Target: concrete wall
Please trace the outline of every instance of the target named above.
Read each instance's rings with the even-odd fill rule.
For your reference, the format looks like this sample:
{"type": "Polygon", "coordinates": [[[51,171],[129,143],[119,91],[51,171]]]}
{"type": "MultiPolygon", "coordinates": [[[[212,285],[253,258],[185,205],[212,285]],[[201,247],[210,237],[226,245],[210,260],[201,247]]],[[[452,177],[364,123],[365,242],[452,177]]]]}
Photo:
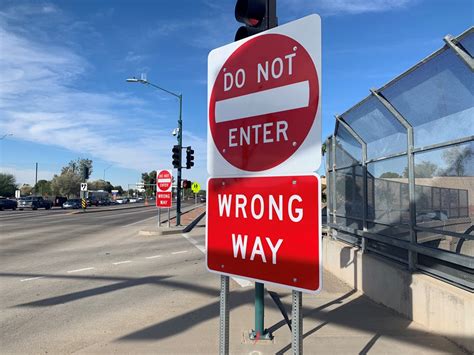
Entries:
{"type": "Polygon", "coordinates": [[[426,327],[432,332],[448,338],[470,351],[474,353],[474,294],[427,275],[419,273],[412,274],[397,264],[372,254],[362,254],[357,248],[325,236],[323,240],[323,258],[324,268],[349,285],[363,293],[374,301],[387,306],[426,327]]]}

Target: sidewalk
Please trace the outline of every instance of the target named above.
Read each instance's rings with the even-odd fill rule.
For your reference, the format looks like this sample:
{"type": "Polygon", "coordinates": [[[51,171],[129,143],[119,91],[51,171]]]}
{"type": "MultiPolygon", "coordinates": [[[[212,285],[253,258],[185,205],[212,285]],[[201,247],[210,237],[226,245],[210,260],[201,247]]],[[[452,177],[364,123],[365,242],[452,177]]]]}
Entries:
{"type": "MultiPolygon", "coordinates": [[[[361,294],[351,289],[328,272],[324,272],[324,287],[320,295],[303,295],[304,333],[304,354],[311,354],[449,354],[463,354],[462,349],[443,337],[426,332],[423,327],[402,317],[390,310],[373,302],[361,294]]],[[[204,273],[185,297],[174,300],[181,305],[179,314],[163,319],[155,327],[147,328],[135,337],[128,337],[129,342],[114,345],[105,350],[117,352],[150,353],[189,353],[216,354],[218,349],[219,303],[219,276],[212,274],[208,275],[204,273]]],[[[273,341],[250,341],[247,335],[254,325],[254,286],[244,287],[231,278],[230,297],[230,354],[276,354],[291,353],[291,333],[280,312],[266,292],[265,295],[265,327],[271,330],[274,336],[273,341]]],[[[178,231],[163,238],[185,238],[204,254],[205,243],[205,217],[192,231],[183,235],[178,231]]],[[[268,289],[278,293],[287,311],[291,317],[291,290],[272,287],[268,289]]],[[[201,212],[197,210],[191,213],[197,216],[201,212]]]]}

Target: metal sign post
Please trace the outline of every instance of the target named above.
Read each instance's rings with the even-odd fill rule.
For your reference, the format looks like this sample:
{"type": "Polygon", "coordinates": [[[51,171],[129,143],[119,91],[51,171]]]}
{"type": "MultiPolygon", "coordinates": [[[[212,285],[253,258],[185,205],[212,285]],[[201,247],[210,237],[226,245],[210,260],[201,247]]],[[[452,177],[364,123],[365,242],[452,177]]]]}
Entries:
{"type": "Polygon", "coordinates": [[[158,212],[158,227],[161,227],[161,210],[159,207],[158,212]]]}
{"type": "Polygon", "coordinates": [[[294,290],[292,292],[292,354],[299,355],[303,354],[303,344],[302,333],[303,329],[302,306],[302,292],[294,290]]]}
{"type": "Polygon", "coordinates": [[[229,276],[221,276],[220,304],[220,314],[219,337],[219,355],[225,355],[229,354],[229,276]]]}

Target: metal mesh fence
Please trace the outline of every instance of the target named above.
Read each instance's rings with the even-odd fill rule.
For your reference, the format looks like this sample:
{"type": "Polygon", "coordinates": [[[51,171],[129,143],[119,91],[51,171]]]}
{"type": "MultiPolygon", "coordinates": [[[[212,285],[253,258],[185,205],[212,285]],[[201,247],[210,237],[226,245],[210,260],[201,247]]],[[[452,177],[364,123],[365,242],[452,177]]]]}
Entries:
{"type": "Polygon", "coordinates": [[[468,289],[474,289],[474,80],[474,27],[455,38],[448,36],[444,37],[445,46],[380,89],[371,91],[370,95],[343,114],[336,117],[335,133],[327,140],[326,172],[328,188],[327,221],[334,237],[362,247],[364,252],[374,252],[405,264],[411,270],[419,269],[468,289]]]}

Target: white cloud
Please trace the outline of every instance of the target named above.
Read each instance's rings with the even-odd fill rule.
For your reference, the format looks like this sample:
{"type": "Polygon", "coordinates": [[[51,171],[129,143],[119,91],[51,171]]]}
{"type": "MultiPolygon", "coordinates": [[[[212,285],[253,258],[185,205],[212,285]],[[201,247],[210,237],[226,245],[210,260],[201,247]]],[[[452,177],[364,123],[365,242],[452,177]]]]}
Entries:
{"type": "MultiPolygon", "coordinates": [[[[170,129],[153,124],[160,115],[155,112],[151,113],[145,101],[121,92],[101,93],[90,90],[77,90],[75,85],[86,76],[91,64],[82,57],[69,48],[40,42],[26,37],[5,27],[0,23],[0,113],[0,131],[12,133],[16,139],[60,147],[84,155],[110,162],[117,167],[130,168],[141,172],[171,165],[171,147],[176,143],[176,139],[170,135],[170,129]]],[[[205,139],[191,134],[184,134],[184,144],[193,146],[197,157],[205,157],[205,139]]],[[[201,168],[192,172],[200,176],[199,181],[205,181],[205,163],[200,163],[201,168]]],[[[16,169],[19,176],[31,179],[31,172],[16,169]]],[[[130,53],[130,59],[138,60],[136,53],[130,53]]],[[[166,121],[170,122],[169,117],[165,117],[166,121]]]]}
{"type": "MultiPolygon", "coordinates": [[[[0,166],[0,172],[2,173],[11,174],[15,176],[16,182],[20,187],[24,184],[28,184],[32,186],[35,184],[35,179],[36,171],[34,168],[28,169],[30,168],[21,168],[13,166],[0,166]]],[[[38,181],[43,179],[45,180],[49,180],[58,172],[54,172],[42,169],[38,169],[38,181]]]]}
{"type": "Polygon", "coordinates": [[[290,9],[307,10],[325,15],[352,14],[357,14],[379,12],[383,12],[406,8],[417,3],[422,0],[318,0],[314,1],[298,0],[283,0],[282,5],[290,9]]]}

